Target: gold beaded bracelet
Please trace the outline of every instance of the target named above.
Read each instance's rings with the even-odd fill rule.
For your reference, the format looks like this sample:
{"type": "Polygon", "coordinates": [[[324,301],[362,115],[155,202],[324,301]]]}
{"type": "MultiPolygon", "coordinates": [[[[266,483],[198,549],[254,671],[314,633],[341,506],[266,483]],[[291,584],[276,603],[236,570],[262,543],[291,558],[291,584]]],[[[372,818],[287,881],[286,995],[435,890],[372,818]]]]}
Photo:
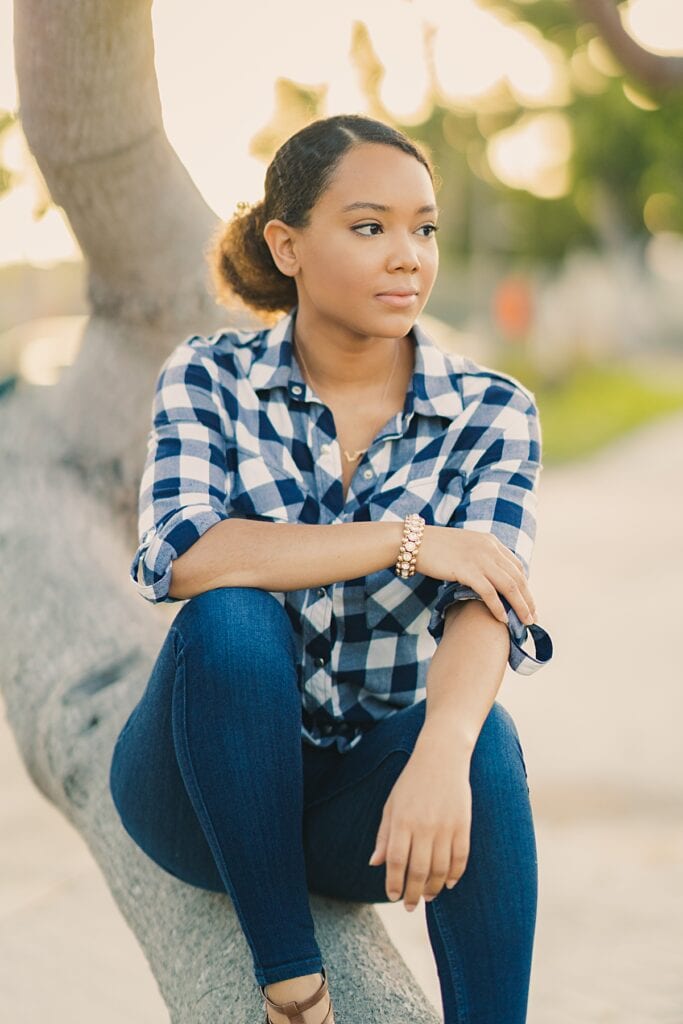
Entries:
{"type": "Polygon", "coordinates": [[[395,568],[396,574],[403,578],[410,578],[416,571],[416,564],[417,552],[424,533],[425,519],[417,513],[412,513],[405,516],[403,527],[403,534],[395,568]]]}

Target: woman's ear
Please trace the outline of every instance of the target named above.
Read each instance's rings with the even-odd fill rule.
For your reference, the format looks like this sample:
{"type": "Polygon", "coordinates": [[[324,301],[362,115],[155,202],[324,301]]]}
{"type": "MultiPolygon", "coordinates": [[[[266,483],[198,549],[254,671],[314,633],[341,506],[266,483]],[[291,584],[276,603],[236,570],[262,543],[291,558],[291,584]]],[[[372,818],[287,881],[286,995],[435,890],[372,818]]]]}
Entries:
{"type": "Polygon", "coordinates": [[[296,252],[296,241],[294,229],[281,220],[277,219],[270,219],[263,229],[263,237],[270,250],[274,262],[282,274],[294,277],[300,268],[296,252]]]}

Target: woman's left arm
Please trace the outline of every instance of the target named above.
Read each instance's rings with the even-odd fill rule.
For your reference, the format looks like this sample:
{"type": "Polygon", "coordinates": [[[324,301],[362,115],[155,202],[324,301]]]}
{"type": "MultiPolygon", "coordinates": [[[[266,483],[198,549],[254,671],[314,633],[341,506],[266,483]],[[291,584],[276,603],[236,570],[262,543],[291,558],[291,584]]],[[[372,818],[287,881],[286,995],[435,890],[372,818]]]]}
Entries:
{"type": "MultiPolygon", "coordinates": [[[[551,659],[553,651],[551,638],[540,626],[523,624],[504,595],[498,594],[508,614],[508,625],[496,619],[478,593],[458,580],[442,582],[428,629],[438,643],[427,672],[425,721],[410,758],[386,801],[371,864],[387,863],[386,888],[390,899],[400,897],[405,884],[405,905],[412,909],[423,893],[427,899],[439,893],[445,882],[450,888],[464,873],[469,853],[471,818],[470,761],[477,739],[503,680],[507,662],[519,674],[529,675],[551,659]],[[536,648],[535,658],[520,646],[530,629],[536,648]]],[[[542,450],[540,422],[534,394],[506,375],[494,374],[462,424],[454,422],[457,471],[464,480],[463,494],[449,526],[492,533],[519,558],[528,577],[536,529],[536,510],[542,450]]]]}
{"type": "Polygon", "coordinates": [[[470,759],[478,737],[505,675],[509,648],[508,626],[496,619],[484,603],[472,599],[452,605],[446,611],[443,635],[428,668],[425,721],[411,756],[386,801],[377,836],[376,849],[369,863],[375,867],[386,861],[386,889],[389,899],[398,899],[405,888],[405,907],[412,910],[423,893],[427,900],[438,894],[446,883],[451,889],[464,872],[469,854],[471,818],[470,759]]]}

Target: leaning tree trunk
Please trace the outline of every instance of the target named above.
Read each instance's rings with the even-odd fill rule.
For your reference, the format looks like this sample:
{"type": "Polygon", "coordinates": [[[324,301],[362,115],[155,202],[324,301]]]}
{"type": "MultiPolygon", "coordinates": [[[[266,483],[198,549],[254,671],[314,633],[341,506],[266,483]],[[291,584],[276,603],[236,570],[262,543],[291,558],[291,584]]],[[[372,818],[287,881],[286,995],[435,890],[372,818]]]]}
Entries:
{"type": "MultiPolygon", "coordinates": [[[[123,830],[108,790],[108,770],[115,738],[143,689],[172,617],[170,605],[153,606],[142,600],[128,581],[128,567],[136,542],[136,501],[150,419],[153,382],[162,360],[186,334],[228,323],[253,327],[258,322],[217,308],[209,296],[202,251],[216,222],[164,135],[154,69],[150,0],[16,0],[15,43],[23,129],[54,200],[64,208],[88,262],[91,312],[77,360],[54,388],[44,389],[20,382],[0,399],[0,474],[4,484],[0,510],[1,606],[3,647],[0,678],[8,719],[33,782],[84,837],[148,960],[174,1024],[244,1024],[259,1019],[261,999],[253,977],[250,953],[228,894],[209,893],[176,880],[142,853],[123,830]]],[[[346,1021],[433,1023],[437,1018],[371,906],[312,896],[311,902],[318,938],[330,970],[339,1017],[346,1021]]]]}

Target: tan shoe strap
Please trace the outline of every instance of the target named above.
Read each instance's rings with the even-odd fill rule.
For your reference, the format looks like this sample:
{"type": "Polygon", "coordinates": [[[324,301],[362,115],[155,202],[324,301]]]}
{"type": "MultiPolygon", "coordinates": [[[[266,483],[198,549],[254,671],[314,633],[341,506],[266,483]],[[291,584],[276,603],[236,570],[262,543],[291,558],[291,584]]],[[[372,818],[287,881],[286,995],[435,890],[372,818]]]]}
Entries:
{"type": "MultiPolygon", "coordinates": [[[[328,991],[328,985],[325,966],[322,970],[323,978],[319,989],[309,997],[302,1000],[295,1000],[279,1004],[270,999],[262,986],[262,992],[267,1006],[287,1016],[293,1024],[307,1024],[302,1014],[306,1010],[315,1005],[323,998],[328,991]]],[[[330,1016],[332,1012],[332,1006],[322,1024],[334,1024],[334,1018],[330,1016]]]]}

